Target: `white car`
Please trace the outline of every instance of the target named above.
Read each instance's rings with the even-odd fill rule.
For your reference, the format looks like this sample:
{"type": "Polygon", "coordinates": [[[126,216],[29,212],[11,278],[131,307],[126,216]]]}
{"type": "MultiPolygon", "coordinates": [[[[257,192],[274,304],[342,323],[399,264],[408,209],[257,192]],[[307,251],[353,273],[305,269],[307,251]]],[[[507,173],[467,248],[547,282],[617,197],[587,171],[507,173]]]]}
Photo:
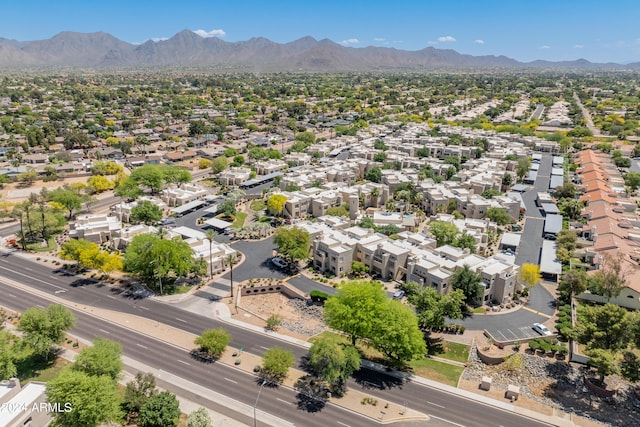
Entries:
{"type": "Polygon", "coordinates": [[[540,334],[546,336],[551,336],[552,334],[550,330],[545,326],[539,323],[534,323],[532,326],[533,329],[540,334]]]}
{"type": "Polygon", "coordinates": [[[282,269],[287,267],[287,263],[281,258],[277,257],[273,258],[272,258],[271,262],[277,267],[282,269]]]}

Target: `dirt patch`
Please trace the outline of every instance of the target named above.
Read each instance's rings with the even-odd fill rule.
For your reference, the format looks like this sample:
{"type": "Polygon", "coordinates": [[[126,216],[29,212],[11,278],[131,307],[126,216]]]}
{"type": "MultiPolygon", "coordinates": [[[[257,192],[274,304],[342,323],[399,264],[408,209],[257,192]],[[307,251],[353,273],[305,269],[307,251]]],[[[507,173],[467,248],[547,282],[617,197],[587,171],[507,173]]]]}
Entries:
{"type": "Polygon", "coordinates": [[[307,306],[305,301],[289,298],[279,293],[242,296],[237,313],[232,309],[232,318],[266,328],[266,320],[273,315],[277,315],[282,322],[278,332],[304,340],[323,331],[327,327],[322,320],[322,311],[320,306],[307,306]]]}

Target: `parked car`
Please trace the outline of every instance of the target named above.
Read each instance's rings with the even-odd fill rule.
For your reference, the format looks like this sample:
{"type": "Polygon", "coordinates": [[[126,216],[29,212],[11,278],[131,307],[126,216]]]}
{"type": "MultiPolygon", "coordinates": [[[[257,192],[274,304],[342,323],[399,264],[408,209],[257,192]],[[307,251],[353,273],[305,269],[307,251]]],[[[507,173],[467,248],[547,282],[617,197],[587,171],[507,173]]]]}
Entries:
{"type": "Polygon", "coordinates": [[[396,290],[398,291],[394,292],[392,298],[395,299],[402,299],[405,295],[405,291],[403,290],[396,290]]]}
{"type": "Polygon", "coordinates": [[[552,241],[557,239],[557,236],[553,234],[548,233],[544,235],[544,239],[548,240],[552,240],[552,241]]]}
{"type": "Polygon", "coordinates": [[[535,323],[531,326],[535,331],[541,335],[546,336],[551,336],[552,334],[550,330],[545,326],[539,323],[535,323]]]}
{"type": "Polygon", "coordinates": [[[273,257],[271,261],[277,268],[283,269],[287,267],[288,266],[286,262],[281,258],[277,257],[273,257]]]}

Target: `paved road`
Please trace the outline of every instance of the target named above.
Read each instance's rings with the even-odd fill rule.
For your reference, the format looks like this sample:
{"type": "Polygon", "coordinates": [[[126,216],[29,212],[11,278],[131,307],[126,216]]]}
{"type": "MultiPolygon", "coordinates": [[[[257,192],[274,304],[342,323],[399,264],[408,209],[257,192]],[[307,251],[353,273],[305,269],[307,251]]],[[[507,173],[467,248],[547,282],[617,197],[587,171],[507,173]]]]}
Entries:
{"type": "MultiPolygon", "coordinates": [[[[91,340],[98,336],[116,340],[122,344],[124,355],[158,369],[216,391],[248,405],[253,406],[259,388],[255,376],[219,363],[208,364],[194,360],[186,350],[180,349],[149,337],[82,313],[75,310],[78,326],[71,332],[81,338],[91,340]]],[[[324,406],[321,411],[307,410],[300,402],[295,391],[282,387],[274,387],[263,391],[259,403],[260,410],[273,414],[289,422],[302,426],[350,425],[365,427],[371,425],[372,421],[352,413],[332,404],[324,406]]],[[[35,305],[47,306],[47,301],[14,288],[9,288],[7,292],[15,296],[9,303],[12,309],[22,310],[35,305]]]]}
{"type": "MultiPolygon", "coordinates": [[[[225,327],[233,337],[231,346],[242,347],[248,352],[260,355],[267,349],[276,345],[294,351],[299,366],[307,353],[306,349],[266,336],[149,299],[136,301],[125,297],[110,287],[90,284],[85,280],[63,275],[53,274],[49,268],[14,255],[0,256],[0,276],[32,286],[69,301],[143,316],[174,327],[197,334],[214,327],[225,327]]],[[[393,377],[363,369],[356,380],[349,383],[350,387],[367,388],[370,394],[401,404],[407,402],[410,408],[425,412],[440,419],[466,426],[509,425],[538,426],[543,424],[509,412],[505,412],[468,399],[410,382],[402,382],[393,377]]],[[[125,353],[131,357],[179,376],[183,376],[193,382],[235,397],[239,389],[238,400],[252,404],[256,389],[254,383],[250,393],[246,380],[230,376],[235,370],[214,365],[186,365],[176,360],[190,363],[187,353],[164,343],[150,343],[148,337],[139,336],[129,331],[113,331],[114,326],[97,320],[98,332],[83,316],[78,323],[77,333],[90,338],[98,334],[105,334],[98,329],[110,332],[107,336],[122,342],[125,353]],[[244,381],[243,386],[229,385],[225,377],[240,383],[244,381]]],[[[294,406],[280,402],[278,397],[288,402],[292,399],[290,394],[275,394],[276,398],[271,404],[265,403],[264,409],[286,420],[302,415],[298,425],[336,425],[340,419],[341,425],[371,425],[370,421],[362,423],[358,416],[349,413],[344,419],[338,411],[327,406],[319,413],[309,413],[294,406]]],[[[37,300],[34,296],[0,284],[3,291],[2,303],[14,309],[20,310],[33,305],[47,305],[47,301],[37,300]]]]}

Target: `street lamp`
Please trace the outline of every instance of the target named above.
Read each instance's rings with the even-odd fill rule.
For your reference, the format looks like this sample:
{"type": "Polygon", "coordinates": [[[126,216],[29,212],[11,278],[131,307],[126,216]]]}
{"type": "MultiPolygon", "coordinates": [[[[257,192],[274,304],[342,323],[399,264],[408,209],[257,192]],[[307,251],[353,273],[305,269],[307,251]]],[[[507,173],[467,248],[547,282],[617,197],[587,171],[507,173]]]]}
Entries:
{"type": "Polygon", "coordinates": [[[266,386],[267,382],[266,380],[263,380],[258,393],[257,396],[253,409],[254,427],[258,426],[257,425],[256,413],[256,409],[259,399],[261,392],[265,384],[266,386]]]}

